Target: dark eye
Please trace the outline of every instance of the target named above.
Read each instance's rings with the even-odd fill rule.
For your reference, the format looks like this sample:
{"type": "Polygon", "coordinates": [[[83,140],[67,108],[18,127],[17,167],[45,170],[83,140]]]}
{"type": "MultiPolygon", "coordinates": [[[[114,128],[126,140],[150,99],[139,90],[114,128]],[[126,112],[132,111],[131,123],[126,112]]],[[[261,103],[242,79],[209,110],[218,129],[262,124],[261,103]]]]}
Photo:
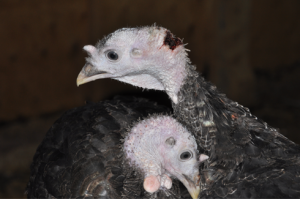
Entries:
{"type": "Polygon", "coordinates": [[[114,60],[114,61],[118,59],[118,54],[117,53],[113,51],[108,51],[110,52],[107,52],[106,56],[107,54],[107,56],[110,60],[114,60]]]}
{"type": "Polygon", "coordinates": [[[186,151],[180,154],[180,160],[186,161],[187,160],[191,159],[193,155],[192,154],[190,151],[186,151]]]}

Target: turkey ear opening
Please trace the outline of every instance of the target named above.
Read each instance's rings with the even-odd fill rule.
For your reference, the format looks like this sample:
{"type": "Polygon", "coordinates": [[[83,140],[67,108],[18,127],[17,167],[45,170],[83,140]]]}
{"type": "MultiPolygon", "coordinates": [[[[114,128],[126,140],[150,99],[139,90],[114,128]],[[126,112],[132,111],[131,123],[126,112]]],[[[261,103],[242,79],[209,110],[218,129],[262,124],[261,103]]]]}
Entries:
{"type": "Polygon", "coordinates": [[[171,147],[172,147],[176,144],[176,140],[172,137],[168,137],[170,138],[166,139],[165,143],[171,147]]]}

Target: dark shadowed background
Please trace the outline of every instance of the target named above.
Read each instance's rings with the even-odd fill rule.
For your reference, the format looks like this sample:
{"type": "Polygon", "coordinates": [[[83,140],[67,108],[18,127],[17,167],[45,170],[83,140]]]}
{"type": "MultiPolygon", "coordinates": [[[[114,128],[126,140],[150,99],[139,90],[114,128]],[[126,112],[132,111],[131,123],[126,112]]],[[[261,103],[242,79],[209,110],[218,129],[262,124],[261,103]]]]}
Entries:
{"type": "Polygon", "coordinates": [[[0,0],[0,139],[0,197],[25,197],[24,192],[29,175],[29,167],[36,149],[50,126],[64,111],[85,104],[85,100],[96,101],[108,99],[117,94],[127,94],[138,93],[162,102],[168,101],[167,95],[159,92],[145,92],[113,80],[99,80],[76,88],[76,78],[85,61],[82,47],[87,44],[94,44],[104,36],[119,28],[157,24],[169,29],[176,35],[184,39],[190,52],[191,61],[203,75],[231,98],[250,108],[254,114],[280,130],[285,136],[300,144],[300,0],[189,0],[185,1],[173,0],[111,0],[107,1],[89,0],[42,0],[0,0]]]}

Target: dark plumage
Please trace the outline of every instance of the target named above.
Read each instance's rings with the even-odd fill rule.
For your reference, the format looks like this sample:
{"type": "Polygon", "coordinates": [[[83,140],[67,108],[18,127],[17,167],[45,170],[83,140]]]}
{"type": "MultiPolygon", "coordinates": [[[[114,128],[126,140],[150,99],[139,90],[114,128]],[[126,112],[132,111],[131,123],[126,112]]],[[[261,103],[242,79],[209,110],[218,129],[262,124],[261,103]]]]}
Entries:
{"type": "Polygon", "coordinates": [[[219,93],[215,87],[207,82],[187,65],[188,77],[178,94],[179,104],[173,104],[174,111],[178,118],[191,132],[195,132],[196,138],[203,152],[210,157],[204,164],[201,170],[202,175],[201,180],[202,191],[199,198],[213,197],[242,198],[295,198],[300,197],[300,147],[261,120],[251,114],[248,108],[244,107],[229,99],[223,94],[219,93]]]}
{"type": "Polygon", "coordinates": [[[131,97],[117,97],[112,100],[99,103],[93,103],[67,111],[61,118],[56,121],[47,133],[45,138],[38,148],[31,166],[31,175],[27,190],[28,198],[80,198],[84,197],[88,198],[92,197],[104,198],[180,198],[180,192],[177,180],[173,180],[173,185],[171,189],[160,190],[152,195],[143,190],[143,177],[140,172],[131,167],[126,164],[122,164],[123,160],[121,141],[126,130],[131,124],[139,119],[154,113],[165,113],[168,109],[143,99],[139,99],[131,97]]]}
{"type": "Polygon", "coordinates": [[[135,29],[123,29],[112,34],[100,47],[87,46],[83,48],[91,55],[78,77],[77,83],[81,84],[101,78],[111,78],[137,86],[149,89],[164,90],[171,99],[175,117],[193,133],[202,152],[209,156],[201,167],[201,191],[200,198],[212,198],[216,197],[229,198],[291,198],[300,197],[300,147],[285,137],[276,130],[251,114],[248,109],[229,99],[195,71],[195,67],[191,65],[183,44],[169,41],[180,41],[166,29],[154,26],[135,29]],[[107,56],[107,52],[113,52],[119,55],[118,60],[112,60],[107,56]]]}

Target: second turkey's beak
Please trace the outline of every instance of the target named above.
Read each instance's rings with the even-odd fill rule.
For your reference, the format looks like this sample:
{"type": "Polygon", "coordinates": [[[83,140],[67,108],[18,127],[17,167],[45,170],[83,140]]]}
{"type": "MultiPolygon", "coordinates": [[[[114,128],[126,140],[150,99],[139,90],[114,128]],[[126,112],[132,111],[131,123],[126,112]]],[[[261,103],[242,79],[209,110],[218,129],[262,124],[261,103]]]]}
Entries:
{"type": "Polygon", "coordinates": [[[95,68],[94,66],[87,62],[79,74],[77,78],[77,86],[82,85],[80,84],[85,84],[85,83],[99,79],[112,77],[113,76],[104,71],[100,71],[96,69],[95,68]]]}
{"type": "Polygon", "coordinates": [[[200,179],[200,176],[199,175],[192,177],[195,179],[190,179],[188,176],[184,175],[183,174],[183,178],[179,180],[184,184],[184,185],[187,189],[189,193],[193,199],[197,199],[199,195],[201,190],[200,189],[199,183],[200,179]]]}

